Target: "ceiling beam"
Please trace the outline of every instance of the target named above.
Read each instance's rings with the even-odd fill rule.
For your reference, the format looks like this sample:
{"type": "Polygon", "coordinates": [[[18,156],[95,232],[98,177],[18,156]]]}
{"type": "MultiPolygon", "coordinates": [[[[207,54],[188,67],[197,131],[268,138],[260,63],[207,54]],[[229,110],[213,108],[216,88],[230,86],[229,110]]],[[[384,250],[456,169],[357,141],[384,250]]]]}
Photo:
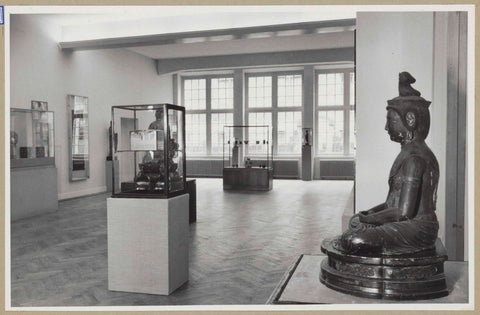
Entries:
{"type": "Polygon", "coordinates": [[[355,19],[344,19],[340,20],[295,23],[274,25],[224,29],[204,31],[195,31],[153,35],[135,36],[116,38],[110,38],[87,40],[60,42],[59,47],[63,50],[89,50],[134,47],[173,44],[178,43],[179,40],[191,38],[207,38],[217,36],[232,35],[236,39],[246,38],[250,34],[274,32],[293,30],[303,30],[307,34],[317,32],[318,29],[326,28],[345,27],[355,27],[355,19]]]}
{"type": "Polygon", "coordinates": [[[277,65],[288,65],[328,62],[354,61],[354,47],[348,47],[346,48],[323,49],[315,50],[306,50],[279,52],[259,53],[197,57],[161,59],[156,60],[157,72],[159,75],[186,70],[198,70],[209,69],[230,68],[247,67],[277,65]]]}

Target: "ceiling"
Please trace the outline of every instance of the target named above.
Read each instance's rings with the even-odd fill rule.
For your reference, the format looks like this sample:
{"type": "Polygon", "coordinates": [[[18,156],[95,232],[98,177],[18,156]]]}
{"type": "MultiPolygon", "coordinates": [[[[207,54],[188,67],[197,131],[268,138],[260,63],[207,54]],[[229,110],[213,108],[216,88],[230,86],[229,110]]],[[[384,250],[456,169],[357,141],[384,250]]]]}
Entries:
{"type": "Polygon", "coordinates": [[[189,43],[179,43],[160,45],[152,45],[126,48],[130,50],[153,59],[185,58],[195,56],[230,55],[259,53],[285,51],[306,50],[353,47],[354,38],[353,31],[349,31],[328,33],[326,34],[305,34],[286,36],[275,36],[274,34],[263,38],[245,38],[216,41],[205,41],[189,43]]]}
{"type": "Polygon", "coordinates": [[[47,22],[57,25],[61,30],[59,44],[62,49],[70,49],[83,50],[88,49],[125,48],[150,58],[158,59],[214,55],[296,50],[301,49],[323,49],[331,46],[340,47],[351,46],[353,35],[352,28],[343,30],[350,35],[339,35],[337,30],[328,34],[320,34],[315,30],[296,32],[295,28],[283,32],[267,32],[270,34],[238,34],[237,30],[247,28],[253,32],[262,31],[261,27],[273,25],[320,23],[326,21],[354,19],[356,14],[355,6],[288,6],[189,6],[73,7],[19,7],[19,13],[42,13],[40,17],[47,22]],[[219,31],[220,36],[211,36],[201,39],[202,34],[219,31]],[[172,40],[178,33],[182,36],[172,40]]]}

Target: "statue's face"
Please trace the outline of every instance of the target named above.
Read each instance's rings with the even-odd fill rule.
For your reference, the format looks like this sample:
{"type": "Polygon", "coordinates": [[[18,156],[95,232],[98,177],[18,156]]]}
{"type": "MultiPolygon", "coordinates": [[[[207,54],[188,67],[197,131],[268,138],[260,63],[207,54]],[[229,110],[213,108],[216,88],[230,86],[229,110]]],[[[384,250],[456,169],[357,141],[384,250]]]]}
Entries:
{"type": "Polygon", "coordinates": [[[389,109],[387,113],[387,119],[386,123],[385,128],[389,135],[391,140],[397,142],[402,142],[405,138],[406,134],[408,130],[407,129],[404,125],[400,116],[396,111],[389,109]]]}
{"type": "Polygon", "coordinates": [[[162,119],[163,119],[163,111],[164,110],[160,109],[155,112],[155,116],[157,120],[162,119]]]}

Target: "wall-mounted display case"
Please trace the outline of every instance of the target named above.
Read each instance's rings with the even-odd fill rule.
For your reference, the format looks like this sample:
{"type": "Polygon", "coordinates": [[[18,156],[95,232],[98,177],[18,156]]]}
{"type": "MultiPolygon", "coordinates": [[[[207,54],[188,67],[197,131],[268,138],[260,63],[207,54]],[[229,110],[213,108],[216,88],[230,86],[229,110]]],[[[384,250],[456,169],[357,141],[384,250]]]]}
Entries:
{"type": "Polygon", "coordinates": [[[268,125],[252,126],[224,126],[223,159],[223,186],[224,190],[271,190],[273,186],[273,159],[272,154],[273,150],[271,129],[268,125]]]}
{"type": "Polygon", "coordinates": [[[10,113],[10,160],[11,168],[28,167],[46,165],[55,165],[54,154],[54,113],[50,111],[45,111],[26,109],[11,108],[10,113]]]}
{"type": "Polygon", "coordinates": [[[10,198],[10,219],[14,221],[58,210],[57,174],[55,163],[55,140],[54,113],[50,111],[10,108],[10,115],[10,198]]]}
{"type": "Polygon", "coordinates": [[[114,160],[118,160],[118,172],[112,171],[112,184],[116,180],[115,176],[119,176],[120,188],[113,186],[112,197],[141,198],[168,198],[182,194],[186,192],[186,185],[185,132],[185,107],[169,104],[153,104],[151,105],[136,105],[112,106],[112,135],[117,134],[118,139],[116,147],[111,147],[114,160]]]}
{"type": "Polygon", "coordinates": [[[89,138],[89,104],[88,97],[73,95],[67,95],[67,114],[69,126],[68,130],[69,146],[69,179],[71,182],[83,180],[87,180],[90,176],[89,138]]]}

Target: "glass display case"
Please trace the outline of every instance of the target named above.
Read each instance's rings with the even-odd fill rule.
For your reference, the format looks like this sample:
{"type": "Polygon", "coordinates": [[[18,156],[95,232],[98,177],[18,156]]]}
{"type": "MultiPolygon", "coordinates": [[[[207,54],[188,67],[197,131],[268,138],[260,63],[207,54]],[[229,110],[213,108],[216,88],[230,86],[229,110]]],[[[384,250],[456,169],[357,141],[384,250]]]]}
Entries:
{"type": "MultiPolygon", "coordinates": [[[[117,175],[114,169],[112,175],[112,183],[115,183],[115,175],[119,177],[120,187],[112,189],[112,197],[143,198],[168,198],[182,194],[186,192],[186,176],[185,171],[186,167],[185,150],[185,107],[169,104],[155,104],[151,105],[136,105],[112,106],[112,126],[111,130],[112,136],[117,134],[117,146],[109,148],[113,154],[113,159],[119,161],[117,175]]],[[[110,145],[114,146],[111,141],[110,145]]]]}
{"type": "Polygon", "coordinates": [[[10,162],[11,168],[28,167],[46,165],[55,165],[54,152],[54,113],[51,111],[45,111],[26,109],[11,108],[10,113],[10,162]]]}
{"type": "Polygon", "coordinates": [[[249,126],[224,126],[223,157],[223,190],[271,190],[273,181],[273,155],[272,136],[270,127],[266,125],[253,125],[249,126]]]}
{"type": "Polygon", "coordinates": [[[69,180],[72,182],[90,179],[90,166],[89,143],[89,122],[88,97],[73,95],[67,95],[67,115],[68,119],[69,159],[69,180]]]}

